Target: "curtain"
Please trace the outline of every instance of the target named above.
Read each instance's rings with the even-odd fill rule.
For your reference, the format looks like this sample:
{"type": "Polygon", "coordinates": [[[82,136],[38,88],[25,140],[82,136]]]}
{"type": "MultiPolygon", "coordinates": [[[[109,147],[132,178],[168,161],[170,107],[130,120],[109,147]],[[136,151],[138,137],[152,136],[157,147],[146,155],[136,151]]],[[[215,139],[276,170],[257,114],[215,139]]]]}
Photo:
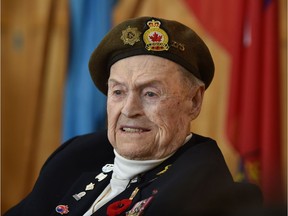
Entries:
{"type": "Polygon", "coordinates": [[[281,161],[282,157],[281,130],[281,114],[280,99],[281,97],[279,49],[279,31],[278,0],[267,0],[257,1],[251,0],[241,1],[220,0],[216,2],[212,0],[204,0],[200,2],[193,0],[186,0],[187,5],[189,5],[191,10],[195,13],[203,25],[228,52],[231,59],[231,68],[229,72],[229,86],[228,111],[226,117],[226,133],[230,143],[237,151],[240,155],[241,159],[239,170],[238,180],[251,182],[260,186],[264,196],[265,203],[277,203],[283,198],[282,175],[281,161]]]}
{"type": "Polygon", "coordinates": [[[66,84],[63,117],[63,136],[62,140],[64,141],[74,136],[106,128],[106,97],[96,88],[91,79],[88,68],[88,63],[90,56],[94,49],[111,27],[112,10],[116,0],[85,0],[81,1],[77,0],[70,0],[71,24],[70,39],[71,37],[69,56],[69,64],[66,84]]]}
{"type": "Polygon", "coordinates": [[[1,34],[2,40],[2,53],[1,57],[2,69],[2,77],[1,81],[2,89],[2,95],[1,99],[2,105],[2,199],[2,213],[18,202],[31,190],[38,175],[41,166],[54,149],[60,145],[61,138],[61,134],[63,90],[64,79],[67,67],[67,56],[69,39],[68,34],[68,2],[65,0],[40,0],[42,1],[32,0],[28,1],[22,0],[5,0],[1,2],[2,4],[1,34]]]}

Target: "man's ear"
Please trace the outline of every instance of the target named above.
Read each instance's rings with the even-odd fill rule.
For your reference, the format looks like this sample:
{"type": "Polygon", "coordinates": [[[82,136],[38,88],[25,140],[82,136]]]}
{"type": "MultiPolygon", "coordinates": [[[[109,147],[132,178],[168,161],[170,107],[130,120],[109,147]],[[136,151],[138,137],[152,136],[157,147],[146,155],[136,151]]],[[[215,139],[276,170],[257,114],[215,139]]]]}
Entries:
{"type": "Polygon", "coordinates": [[[201,110],[203,98],[204,96],[205,88],[204,86],[200,86],[193,90],[192,98],[190,98],[192,103],[191,109],[190,113],[191,117],[192,120],[196,119],[199,114],[201,110]]]}

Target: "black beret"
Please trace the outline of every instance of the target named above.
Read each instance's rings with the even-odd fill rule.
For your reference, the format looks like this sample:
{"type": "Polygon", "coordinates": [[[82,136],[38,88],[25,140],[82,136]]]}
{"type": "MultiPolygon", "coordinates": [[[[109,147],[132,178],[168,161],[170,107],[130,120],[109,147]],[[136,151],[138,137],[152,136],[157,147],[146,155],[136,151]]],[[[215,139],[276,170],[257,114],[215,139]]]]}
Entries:
{"type": "Polygon", "coordinates": [[[92,79],[99,90],[106,95],[107,93],[107,82],[109,77],[111,65],[117,61],[124,58],[137,55],[153,55],[165,58],[175,62],[181,65],[199,79],[203,81],[207,90],[213,78],[214,72],[214,65],[213,60],[208,48],[200,37],[190,28],[176,21],[168,20],[160,18],[148,17],[139,17],[133,19],[127,20],[114,27],[103,39],[98,46],[93,52],[90,58],[89,64],[89,68],[92,79]]]}

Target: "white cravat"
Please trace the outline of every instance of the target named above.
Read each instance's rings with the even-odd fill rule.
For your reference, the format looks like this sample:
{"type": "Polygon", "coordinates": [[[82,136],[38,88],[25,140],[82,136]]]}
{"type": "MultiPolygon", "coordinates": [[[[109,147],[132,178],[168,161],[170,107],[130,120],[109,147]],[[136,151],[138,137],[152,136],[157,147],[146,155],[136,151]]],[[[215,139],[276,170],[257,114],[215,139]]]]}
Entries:
{"type": "MultiPolygon", "coordinates": [[[[115,157],[114,162],[114,166],[113,170],[112,177],[109,184],[98,197],[90,208],[83,216],[89,216],[91,215],[100,208],[112,199],[125,190],[130,180],[135,177],[139,174],[143,173],[155,167],[173,155],[174,153],[164,158],[156,160],[130,160],[123,157],[117,153],[115,149],[114,150],[115,157]]],[[[186,138],[184,144],[189,141],[193,134],[189,134],[186,138]]]]}

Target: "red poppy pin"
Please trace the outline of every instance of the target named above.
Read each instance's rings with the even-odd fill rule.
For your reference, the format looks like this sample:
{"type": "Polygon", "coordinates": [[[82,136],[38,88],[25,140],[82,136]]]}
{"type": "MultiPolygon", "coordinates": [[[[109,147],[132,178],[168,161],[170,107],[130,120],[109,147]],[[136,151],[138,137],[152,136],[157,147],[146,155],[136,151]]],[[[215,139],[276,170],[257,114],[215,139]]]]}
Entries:
{"type": "Polygon", "coordinates": [[[134,197],[135,197],[139,190],[139,189],[137,186],[134,191],[132,193],[129,199],[125,199],[118,201],[115,202],[109,205],[106,212],[108,216],[115,216],[119,215],[128,209],[130,206],[134,197]]]}

